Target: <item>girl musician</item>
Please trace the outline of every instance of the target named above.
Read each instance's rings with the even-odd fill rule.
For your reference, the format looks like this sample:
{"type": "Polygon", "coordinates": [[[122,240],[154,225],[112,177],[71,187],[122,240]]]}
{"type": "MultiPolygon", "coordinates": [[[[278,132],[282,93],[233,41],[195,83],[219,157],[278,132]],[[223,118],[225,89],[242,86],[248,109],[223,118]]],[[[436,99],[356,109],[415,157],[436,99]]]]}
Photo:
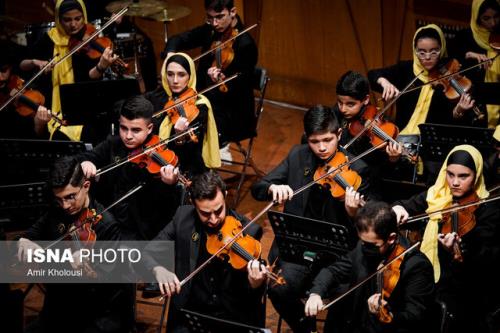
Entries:
{"type": "MultiPolygon", "coordinates": [[[[470,27],[457,33],[455,39],[451,41],[450,55],[457,58],[465,67],[484,61],[495,56],[497,52],[492,49],[489,42],[492,33],[499,34],[500,24],[500,4],[495,0],[474,0],[472,3],[472,13],[470,21],[470,27]]],[[[471,71],[469,75],[473,81],[480,82],[498,82],[500,73],[500,59],[496,58],[492,63],[486,63],[483,70],[475,71],[471,71]]],[[[488,126],[493,127],[497,125],[499,118],[498,114],[500,110],[498,105],[487,105],[488,117],[488,126]]]]}
{"type": "MultiPolygon", "coordinates": [[[[498,221],[500,221],[500,210],[496,202],[482,204],[471,209],[456,213],[457,227],[450,230],[449,226],[453,224],[455,216],[448,214],[431,216],[425,228],[421,249],[434,266],[434,276],[437,283],[437,297],[446,303],[449,309],[454,315],[453,332],[486,332],[487,313],[493,309],[498,308],[498,295],[498,279],[492,266],[498,266],[498,221]],[[473,228],[465,233],[467,226],[473,228]]],[[[483,160],[479,151],[470,145],[461,145],[455,147],[448,155],[441,169],[435,184],[426,191],[407,200],[398,201],[393,208],[397,215],[400,223],[405,223],[409,215],[436,211],[453,205],[488,197],[489,193],[485,188],[483,176],[483,160]]]]}
{"type": "MultiPolygon", "coordinates": [[[[84,37],[87,27],[87,21],[86,8],[82,0],[58,0],[55,9],[55,20],[56,26],[47,32],[35,45],[30,59],[23,60],[19,66],[24,70],[38,70],[47,64],[47,60],[58,54],[59,59],[69,52],[72,44],[77,44],[84,37]]],[[[61,110],[59,89],[60,85],[95,79],[100,79],[107,68],[116,61],[117,57],[110,48],[106,48],[99,59],[91,60],[86,54],[77,52],[67,59],[53,68],[46,69],[52,73],[46,76],[44,82],[40,85],[44,86],[42,93],[46,96],[51,96],[51,111],[61,119],[61,110]]],[[[63,126],[52,120],[48,122],[48,132],[51,139],[58,139],[79,141],[91,135],[81,126],[63,126]]]]}
{"type": "MultiPolygon", "coordinates": [[[[418,82],[423,83],[428,82],[437,70],[447,55],[445,38],[441,30],[437,25],[431,24],[417,29],[413,41],[413,61],[403,61],[390,67],[371,70],[367,73],[371,85],[374,90],[382,93],[382,97],[386,100],[396,97],[401,89],[409,83],[418,75],[418,82]]],[[[433,89],[432,85],[424,85],[419,89],[403,95],[396,102],[397,109],[395,123],[401,130],[400,134],[420,134],[418,124],[427,123],[471,125],[474,114],[467,111],[472,109],[474,103],[469,94],[464,93],[457,104],[450,101],[441,90],[433,89]]]]}
{"type": "MultiPolygon", "coordinates": [[[[164,113],[159,128],[160,139],[170,138],[172,130],[178,133],[186,130],[188,126],[200,125],[196,133],[176,141],[169,146],[178,156],[183,170],[191,175],[203,173],[208,168],[220,167],[220,156],[218,146],[218,136],[211,105],[207,98],[201,94],[164,113]],[[190,122],[188,118],[193,118],[190,122]]],[[[169,55],[162,66],[162,89],[145,95],[152,103],[156,110],[162,110],[196,93],[196,84],[197,78],[193,60],[186,53],[175,53],[169,55]]]]}

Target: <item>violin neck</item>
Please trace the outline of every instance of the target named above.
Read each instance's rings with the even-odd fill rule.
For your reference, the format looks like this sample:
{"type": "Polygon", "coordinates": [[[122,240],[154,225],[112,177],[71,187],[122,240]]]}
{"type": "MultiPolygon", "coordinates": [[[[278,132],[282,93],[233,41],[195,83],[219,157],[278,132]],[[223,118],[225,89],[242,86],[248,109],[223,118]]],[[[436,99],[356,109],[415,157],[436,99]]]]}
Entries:
{"type": "Polygon", "coordinates": [[[40,105],[36,103],[26,96],[25,96],[21,94],[18,98],[18,101],[23,104],[27,106],[31,109],[35,111],[37,111],[40,105]]]}
{"type": "Polygon", "coordinates": [[[233,242],[232,246],[231,244],[231,249],[235,251],[238,255],[247,261],[252,261],[250,260],[256,259],[254,257],[241,246],[236,242],[233,242]]]}

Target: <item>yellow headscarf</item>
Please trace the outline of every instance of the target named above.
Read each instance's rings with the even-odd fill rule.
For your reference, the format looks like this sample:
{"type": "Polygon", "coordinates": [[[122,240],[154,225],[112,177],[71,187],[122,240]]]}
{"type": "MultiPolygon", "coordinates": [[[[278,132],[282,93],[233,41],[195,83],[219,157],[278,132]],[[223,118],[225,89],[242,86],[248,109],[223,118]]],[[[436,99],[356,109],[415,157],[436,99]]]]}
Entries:
{"type": "MultiPolygon", "coordinates": [[[[477,24],[479,14],[479,10],[484,0],[474,0],[472,4],[471,18],[470,25],[474,39],[480,47],[487,51],[487,55],[490,59],[498,53],[490,47],[489,42],[490,32],[477,24]]],[[[500,82],[500,59],[496,58],[490,68],[486,72],[484,82],[500,82]]],[[[488,128],[494,128],[498,123],[499,119],[500,105],[487,105],[488,119],[488,128]]]]}
{"type": "MultiPolygon", "coordinates": [[[[428,189],[426,200],[428,205],[426,212],[429,213],[443,209],[452,204],[452,195],[446,180],[446,176],[447,162],[450,155],[456,151],[465,151],[469,153],[473,159],[476,168],[475,187],[475,191],[479,198],[483,199],[489,196],[489,192],[486,189],[483,174],[483,160],[479,151],[471,145],[460,145],[453,148],[448,155],[442,166],[436,181],[434,185],[428,189]]],[[[442,218],[441,214],[437,214],[432,216],[427,224],[424,234],[421,246],[421,250],[428,258],[431,262],[434,268],[435,283],[440,279],[440,267],[438,255],[438,235],[439,223],[442,218]]]]}
{"type": "MultiPolygon", "coordinates": [[[[210,101],[204,96],[200,94],[197,98],[196,105],[206,105],[208,110],[206,131],[203,142],[202,151],[202,158],[207,168],[217,168],[221,166],[220,154],[218,140],[218,133],[210,101]]],[[[190,69],[190,76],[187,87],[196,90],[196,72],[193,60],[186,53],[175,53],[171,55],[178,55],[183,57],[188,61],[190,69]]],[[[170,135],[172,127],[172,124],[169,117],[165,117],[160,126],[159,133],[160,139],[167,139],[170,135]]],[[[170,99],[172,97],[172,93],[169,87],[166,72],[166,65],[169,58],[168,56],[163,63],[161,72],[162,78],[162,85],[170,99]]]]}
{"type": "MultiPolygon", "coordinates": [[[[414,111],[408,123],[400,134],[413,134],[411,135],[420,134],[418,126],[420,124],[425,123],[431,102],[434,90],[431,85],[425,85],[420,90],[420,94],[414,111]]],[[[429,24],[418,29],[415,33],[413,40],[413,71],[415,76],[422,72],[418,78],[424,83],[429,82],[429,74],[427,70],[425,70],[416,54],[415,43],[416,45],[416,37],[421,30],[430,28],[435,30],[439,34],[441,47],[439,57],[441,59],[447,55],[446,42],[443,32],[436,24],[429,24]]]]}
{"type": "MultiPolygon", "coordinates": [[[[52,113],[60,118],[64,118],[62,116],[60,100],[60,92],[59,87],[63,84],[69,84],[74,83],[74,76],[71,57],[68,57],[67,59],[53,68],[52,73],[52,83],[53,87],[52,96],[52,104],[51,109],[52,113]]],[[[56,27],[52,28],[48,33],[49,37],[54,43],[54,48],[53,55],[59,54],[58,59],[62,58],[70,51],[69,46],[69,35],[67,35],[62,26],[59,19],[59,9],[64,0],[57,0],[55,11],[55,21],[56,27]]],[[[73,141],[79,141],[82,133],[83,126],[62,126],[53,120],[48,122],[48,127],[51,139],[52,139],[54,132],[58,129],[69,137],[73,141]]],[[[79,3],[83,11],[84,23],[87,23],[87,18],[86,7],[82,0],[74,0],[79,3]]]]}

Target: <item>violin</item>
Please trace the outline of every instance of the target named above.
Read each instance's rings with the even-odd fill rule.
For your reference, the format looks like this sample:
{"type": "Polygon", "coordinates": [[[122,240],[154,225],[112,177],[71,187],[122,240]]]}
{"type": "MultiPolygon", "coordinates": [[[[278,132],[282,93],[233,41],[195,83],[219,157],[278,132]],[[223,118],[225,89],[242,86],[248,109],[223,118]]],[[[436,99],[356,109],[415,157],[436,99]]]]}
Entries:
{"type": "MultiPolygon", "coordinates": [[[[65,239],[72,240],[75,245],[76,249],[74,250],[80,250],[84,248],[91,248],[94,244],[97,238],[94,228],[95,225],[102,220],[102,214],[97,214],[95,209],[84,208],[80,214],[76,222],[71,225],[69,229],[69,233],[65,239]]],[[[83,262],[83,267],[87,275],[94,278],[97,277],[97,274],[92,268],[88,262],[83,262]]]]}
{"type": "MultiPolygon", "coordinates": [[[[233,47],[234,40],[238,34],[238,29],[232,28],[224,32],[221,39],[213,42],[210,48],[215,49],[214,60],[212,66],[222,70],[225,70],[232,62],[234,58],[234,51],[233,47]],[[224,46],[219,47],[221,43],[225,43],[224,46]],[[226,43],[229,39],[230,41],[226,43]]],[[[219,86],[219,90],[225,94],[228,90],[227,85],[223,84],[219,86]]],[[[221,79],[219,76],[218,83],[221,79]]]]}
{"type": "Polygon", "coordinates": [[[326,188],[329,189],[333,197],[342,201],[345,197],[345,192],[348,187],[353,187],[356,191],[361,184],[362,180],[361,176],[355,171],[349,168],[349,166],[345,165],[348,161],[347,157],[342,151],[337,151],[333,156],[328,159],[325,165],[317,168],[313,177],[314,181],[326,188]],[[332,168],[336,168],[344,164],[342,168],[328,176],[324,177],[330,170],[332,168]]]}
{"type": "Polygon", "coordinates": [[[379,299],[379,310],[377,317],[380,322],[387,324],[392,322],[393,317],[389,310],[384,306],[382,304],[382,299],[389,299],[398,282],[400,277],[400,267],[404,259],[405,248],[397,243],[387,260],[391,263],[382,270],[377,273],[377,283],[378,291],[381,296],[379,299]]]}
{"type": "MultiPolygon", "coordinates": [[[[477,205],[473,205],[466,208],[449,213],[444,213],[442,217],[441,233],[445,234],[455,232],[460,237],[466,234],[476,226],[476,222],[474,213],[478,206],[477,205]]],[[[466,205],[470,203],[478,201],[479,199],[475,191],[471,194],[460,199],[454,204],[462,205],[466,205]]],[[[457,242],[454,242],[453,249],[454,260],[458,262],[463,262],[462,252],[460,246],[457,242]]]]}
{"type": "MultiPolygon", "coordinates": [[[[165,104],[164,109],[167,109],[167,114],[171,121],[174,125],[180,117],[188,118],[187,119],[190,125],[199,114],[199,110],[195,103],[197,94],[195,90],[191,88],[187,88],[180,96],[171,99],[165,104]],[[179,99],[185,101],[180,104],[177,103],[179,99]]],[[[198,139],[195,133],[191,130],[189,133],[190,140],[197,143],[198,139]]]]}
{"type": "MultiPolygon", "coordinates": [[[[438,69],[430,72],[428,78],[434,82],[432,84],[434,87],[441,86],[446,97],[451,100],[458,100],[463,94],[468,92],[472,86],[471,81],[466,76],[458,74],[462,65],[455,59],[451,59],[446,63],[438,67],[438,69]],[[447,76],[447,79],[438,79],[443,76],[447,76]],[[458,73],[456,75],[451,75],[452,73],[458,73]]],[[[485,115],[475,104],[473,110],[475,114],[475,120],[479,120],[484,119],[485,115]]]]}
{"type": "MultiPolygon", "coordinates": [[[[144,150],[146,150],[150,147],[158,145],[155,149],[152,150],[145,154],[141,153],[143,150],[132,153],[129,161],[136,164],[140,167],[146,168],[150,173],[155,175],[159,175],[161,168],[168,165],[173,165],[174,167],[178,165],[178,158],[174,152],[163,145],[159,145],[160,139],[157,135],[153,135],[150,140],[146,144],[144,150]]],[[[190,182],[188,179],[181,174],[179,174],[179,179],[184,185],[189,186],[190,182]]]]}
{"type": "MultiPolygon", "coordinates": [[[[80,46],[81,42],[89,39],[97,31],[95,27],[91,24],[86,24],[85,28],[85,32],[81,41],[73,36],[70,37],[69,44],[69,49],[75,49],[79,47],[78,52],[85,54],[91,59],[99,59],[104,51],[107,47],[112,48],[113,44],[109,38],[104,36],[100,37],[96,37],[89,41],[82,48],[80,46]]],[[[113,64],[118,71],[122,73],[129,66],[122,59],[118,58],[113,64]]]]}
{"type": "MultiPolygon", "coordinates": [[[[25,90],[16,98],[15,103],[16,111],[20,116],[27,117],[34,117],[39,107],[45,103],[45,98],[38,90],[30,89],[25,90]]],[[[8,96],[12,96],[18,92],[23,86],[24,80],[16,75],[11,75],[7,84],[7,88],[9,93],[5,98],[6,100],[8,96]]],[[[64,126],[65,122],[56,116],[51,114],[52,119],[64,126]]],[[[4,101],[4,96],[0,97],[2,104],[4,101]]]]}
{"type": "MultiPolygon", "coordinates": [[[[249,261],[260,258],[261,254],[261,243],[249,235],[241,235],[235,239],[235,236],[239,234],[242,229],[242,223],[234,217],[230,216],[226,216],[221,228],[217,232],[208,234],[206,244],[207,252],[212,255],[216,253],[224,246],[224,250],[219,252],[217,256],[222,259],[227,261],[234,269],[241,270],[245,269],[249,261]]],[[[266,275],[277,284],[280,285],[286,284],[284,278],[275,273],[272,272],[272,269],[266,269],[266,275]]]]}
{"type": "MultiPolygon", "coordinates": [[[[378,115],[378,111],[376,107],[372,105],[368,105],[365,109],[361,118],[350,122],[348,129],[351,136],[356,137],[363,131],[368,137],[372,146],[377,146],[384,142],[390,142],[399,145],[400,143],[395,140],[399,134],[399,130],[397,126],[391,122],[382,120],[378,115]],[[366,126],[367,130],[363,130],[366,126]]],[[[417,158],[404,147],[403,148],[403,154],[411,163],[416,163],[417,158]]]]}

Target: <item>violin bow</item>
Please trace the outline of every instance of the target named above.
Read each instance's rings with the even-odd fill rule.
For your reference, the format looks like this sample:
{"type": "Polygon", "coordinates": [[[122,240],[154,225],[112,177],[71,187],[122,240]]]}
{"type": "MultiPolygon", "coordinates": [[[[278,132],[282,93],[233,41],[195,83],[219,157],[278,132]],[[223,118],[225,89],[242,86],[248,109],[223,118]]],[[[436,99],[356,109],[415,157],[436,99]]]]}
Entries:
{"type": "Polygon", "coordinates": [[[233,40],[245,33],[249,31],[258,26],[258,23],[256,23],[252,25],[243,30],[236,35],[230,38],[214,47],[215,48],[210,49],[194,58],[193,61],[197,61],[198,60],[206,55],[211,53],[217,49],[222,47],[233,40]]]}
{"type": "Polygon", "coordinates": [[[48,63],[41,68],[34,76],[19,89],[18,89],[16,93],[9,98],[0,108],[0,112],[5,109],[6,106],[8,105],[26,90],[43,72],[50,66],[54,63],[59,54],[56,54],[50,59],[48,63]]]}
{"type": "MultiPolygon", "coordinates": [[[[500,199],[500,194],[497,195],[481,199],[471,202],[442,209],[427,213],[417,215],[410,218],[405,222],[401,224],[401,226],[410,225],[416,222],[430,217],[439,214],[443,214],[450,213],[464,209],[481,204],[495,201],[500,199]]],[[[497,185],[492,191],[499,189],[497,185]]]]}
{"type": "Polygon", "coordinates": [[[72,50],[60,59],[54,64],[54,67],[68,58],[83,47],[84,46],[89,43],[97,36],[109,26],[113,23],[119,18],[123,16],[128,10],[128,6],[123,8],[119,11],[119,12],[112,16],[109,21],[106,22],[101,28],[102,29],[97,30],[93,33],[87,39],[83,41],[72,49],[72,50]]]}
{"type": "Polygon", "coordinates": [[[359,282],[344,293],[339,296],[321,308],[321,312],[327,309],[342,299],[367,282],[372,278],[384,270],[394,262],[406,254],[412,251],[420,245],[420,242],[418,242],[413,245],[385,264],[379,268],[374,272],[366,277],[366,278],[359,282]]]}
{"type": "Polygon", "coordinates": [[[240,75],[240,73],[236,73],[231,76],[222,81],[221,81],[198,92],[195,95],[186,97],[177,101],[176,103],[169,107],[156,112],[153,115],[153,117],[158,117],[164,113],[170,110],[175,108],[180,105],[189,100],[197,97],[226,83],[234,79],[240,75]]]}
{"type": "Polygon", "coordinates": [[[148,153],[156,149],[157,148],[167,144],[176,140],[186,135],[191,131],[197,130],[201,125],[197,125],[192,127],[189,127],[184,131],[166,139],[162,140],[157,143],[147,147],[146,149],[139,153],[135,154],[131,156],[128,156],[120,161],[111,164],[101,169],[97,170],[95,177],[99,176],[108,172],[116,168],[129,162],[133,159],[148,153]]]}
{"type": "MultiPolygon", "coordinates": [[[[107,207],[97,214],[94,216],[98,216],[103,214],[127,198],[141,189],[144,185],[141,183],[135,187],[130,190],[125,194],[107,207]]],[[[74,228],[74,229],[69,230],[61,236],[45,247],[44,250],[50,248],[56,244],[62,241],[68,236],[72,233],[79,229],[81,229],[84,225],[92,222],[92,218],[88,218],[86,221],[79,226],[74,228]]]]}
{"type": "MultiPolygon", "coordinates": [[[[203,269],[207,265],[216,257],[228,246],[231,244],[239,237],[254,223],[259,219],[273,206],[278,203],[275,201],[270,201],[263,209],[236,234],[230,239],[220,248],[205,261],[201,264],[180,282],[181,287],[184,285],[203,269]]],[[[340,170],[346,166],[348,166],[372,152],[382,146],[386,142],[382,142],[382,143],[376,146],[370,148],[366,150],[366,151],[330,170],[323,175],[314,180],[307,184],[297,189],[293,193],[293,197],[309,188],[316,183],[321,180],[340,170]]],[[[160,298],[161,301],[167,295],[163,295],[160,298]]]]}
{"type": "Polygon", "coordinates": [[[402,96],[404,92],[408,90],[424,71],[425,70],[422,70],[414,77],[404,88],[398,95],[387,103],[382,110],[378,112],[372,121],[366,126],[355,136],[345,145],[344,144],[343,148],[346,149],[350,146],[360,137],[370,128],[371,128],[376,121],[377,120],[400,98],[400,96],[402,96]]]}

